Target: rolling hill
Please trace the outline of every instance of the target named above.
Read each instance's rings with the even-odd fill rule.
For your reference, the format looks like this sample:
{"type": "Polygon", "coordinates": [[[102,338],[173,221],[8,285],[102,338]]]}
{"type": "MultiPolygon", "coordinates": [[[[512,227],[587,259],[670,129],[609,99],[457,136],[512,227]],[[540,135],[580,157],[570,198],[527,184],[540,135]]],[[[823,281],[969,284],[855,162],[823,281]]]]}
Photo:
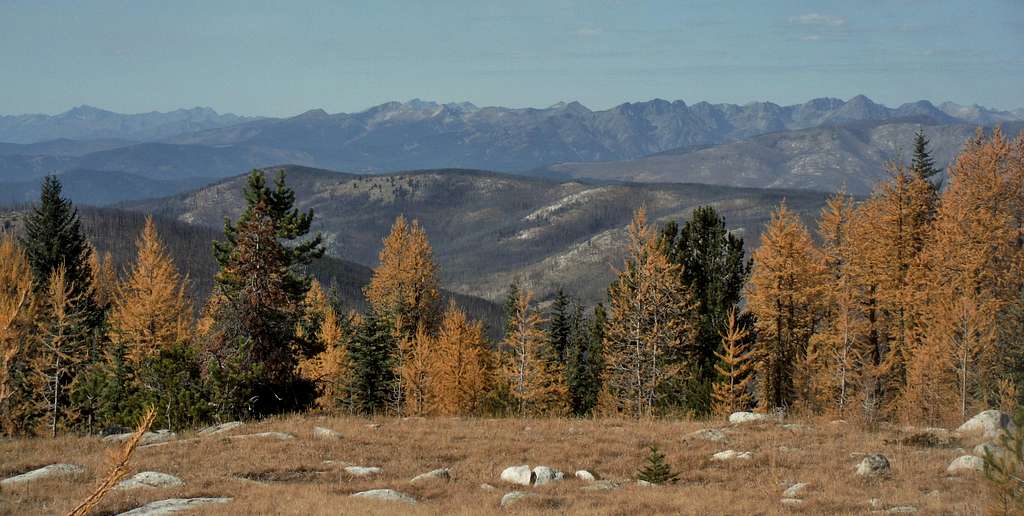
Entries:
{"type": "MultiPolygon", "coordinates": [[[[605,184],[576,181],[563,182],[473,170],[430,170],[377,175],[354,175],[287,165],[288,184],[296,190],[298,208],[315,210],[314,230],[324,233],[330,255],[365,265],[375,265],[381,241],[399,214],[421,221],[432,243],[446,289],[499,302],[513,280],[537,292],[541,300],[550,297],[559,285],[582,297],[589,305],[601,300],[615,268],[620,265],[626,240],[625,229],[635,209],[644,205],[653,221],[686,218],[694,207],[711,204],[725,215],[729,227],[747,237],[748,245],[755,244],[774,207],[784,200],[799,213],[815,216],[827,196],[819,192],[741,188],[694,184],[655,185],[645,184],[605,184]]],[[[243,205],[242,188],[246,177],[240,176],[188,193],[162,199],[127,203],[122,207],[205,227],[220,227],[224,217],[237,217],[243,205]]]]}

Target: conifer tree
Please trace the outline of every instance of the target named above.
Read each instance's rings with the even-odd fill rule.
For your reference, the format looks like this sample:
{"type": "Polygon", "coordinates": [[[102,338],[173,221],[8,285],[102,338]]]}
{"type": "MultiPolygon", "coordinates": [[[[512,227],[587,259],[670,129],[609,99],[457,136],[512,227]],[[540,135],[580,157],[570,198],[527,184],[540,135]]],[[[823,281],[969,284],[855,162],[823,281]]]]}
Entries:
{"type": "Polygon", "coordinates": [[[128,359],[137,366],[142,361],[189,339],[191,330],[192,309],[186,295],[186,283],[181,278],[173,262],[159,238],[152,217],[147,217],[142,234],[136,243],[137,257],[125,281],[118,285],[109,321],[111,343],[126,347],[128,359]]]}
{"type": "Polygon", "coordinates": [[[515,313],[518,308],[520,293],[520,289],[518,283],[514,282],[509,285],[509,289],[505,300],[503,312],[505,324],[504,331],[504,335],[510,334],[514,329],[515,313]]]}
{"type": "Polygon", "coordinates": [[[928,150],[929,142],[924,133],[922,128],[915,134],[914,151],[910,169],[915,176],[923,180],[929,180],[941,172],[942,170],[935,167],[933,159],[928,150]]]}
{"type": "Polygon", "coordinates": [[[734,412],[748,409],[754,402],[749,391],[751,382],[753,378],[752,371],[754,364],[752,353],[748,348],[747,340],[751,332],[737,320],[734,309],[729,316],[727,329],[722,333],[722,353],[715,353],[720,362],[714,366],[719,376],[718,380],[714,385],[712,396],[714,413],[721,415],[727,415],[734,412]]]}
{"type": "Polygon", "coordinates": [[[587,321],[580,313],[577,317],[578,330],[574,332],[570,346],[566,364],[567,384],[570,395],[570,403],[573,415],[582,416],[589,414],[597,404],[602,387],[601,379],[604,367],[604,353],[603,346],[606,317],[603,305],[599,304],[595,307],[593,317],[587,321]]]}
{"type": "Polygon", "coordinates": [[[371,310],[364,316],[348,350],[348,354],[352,368],[352,390],[361,413],[373,414],[385,412],[393,398],[395,378],[394,369],[395,356],[397,349],[390,327],[371,310]]]}
{"type": "Polygon", "coordinates": [[[14,432],[20,423],[13,407],[15,393],[21,391],[26,371],[24,359],[27,355],[33,329],[36,308],[32,291],[32,276],[27,256],[23,250],[11,236],[5,234],[0,236],[0,430],[9,434],[14,432]]]}
{"type": "Polygon", "coordinates": [[[237,222],[225,221],[225,241],[214,243],[214,255],[221,268],[215,278],[215,289],[209,307],[213,328],[207,332],[208,350],[213,356],[211,367],[232,363],[242,367],[241,377],[249,377],[259,370],[257,383],[237,392],[255,392],[255,411],[262,414],[279,412],[303,404],[310,393],[296,373],[298,357],[306,354],[310,342],[297,336],[296,327],[302,317],[302,305],[311,280],[299,269],[323,255],[322,239],[319,235],[306,239],[313,219],[313,212],[302,213],[294,207],[295,192],[286,186],[284,172],[279,174],[273,187],[268,187],[262,171],[252,171],[244,191],[247,206],[237,222]]]}
{"type": "Polygon", "coordinates": [[[432,394],[431,375],[433,367],[437,364],[436,352],[437,340],[435,336],[429,333],[421,324],[412,338],[404,338],[399,342],[398,355],[396,359],[396,378],[399,382],[400,396],[402,400],[401,409],[403,413],[413,416],[421,416],[427,414],[433,404],[431,398],[432,394]]]}
{"type": "Polygon", "coordinates": [[[750,262],[744,258],[744,241],[727,230],[724,218],[710,205],[696,208],[690,219],[680,228],[673,220],[661,230],[659,237],[662,248],[671,262],[680,266],[679,272],[684,285],[691,291],[696,305],[696,314],[694,342],[695,346],[693,369],[695,394],[706,393],[692,402],[689,407],[699,413],[704,413],[711,409],[710,391],[716,376],[717,354],[721,345],[720,334],[725,330],[730,312],[740,304],[743,287],[749,275],[750,262]]]}
{"type": "Polygon", "coordinates": [[[547,337],[542,329],[543,319],[530,305],[532,294],[527,291],[521,291],[507,326],[512,330],[506,334],[503,344],[507,350],[503,371],[503,375],[510,387],[510,393],[515,405],[514,412],[521,417],[532,415],[559,415],[565,413],[568,407],[568,394],[562,369],[546,359],[544,348],[547,342],[547,337]]]}
{"type": "Polygon", "coordinates": [[[359,324],[353,315],[345,316],[339,315],[329,295],[324,291],[318,282],[314,280],[306,296],[304,322],[300,325],[301,333],[311,333],[316,343],[317,352],[313,356],[301,359],[299,363],[299,369],[302,376],[314,384],[317,389],[316,405],[323,410],[340,409],[344,411],[352,411],[353,403],[350,386],[351,376],[351,366],[348,355],[348,350],[353,337],[353,328],[359,324]]]}
{"type": "Polygon", "coordinates": [[[51,436],[55,437],[57,432],[73,415],[68,404],[68,388],[88,357],[82,333],[87,331],[86,316],[79,310],[80,300],[78,290],[69,281],[63,266],[59,266],[51,275],[46,289],[42,292],[45,317],[39,319],[40,348],[33,355],[33,370],[35,374],[35,384],[41,407],[46,415],[46,428],[51,436]]]}
{"type": "Polygon", "coordinates": [[[824,270],[818,253],[807,230],[794,213],[783,203],[773,215],[762,237],[762,244],[753,254],[754,263],[748,290],[748,307],[756,318],[756,349],[759,391],[758,402],[761,408],[768,410],[788,409],[795,400],[795,365],[804,360],[809,340],[814,333],[824,280],[824,270]]]}
{"type": "Polygon", "coordinates": [[[101,256],[94,247],[90,245],[90,256],[89,263],[92,276],[91,276],[94,294],[93,297],[98,308],[103,311],[108,310],[113,302],[118,285],[118,279],[113,258],[110,252],[106,252],[101,256]]]}
{"type": "Polygon", "coordinates": [[[669,483],[674,483],[678,481],[679,474],[673,471],[667,462],[664,454],[659,451],[657,447],[653,445],[649,447],[649,454],[646,460],[645,467],[640,470],[637,477],[638,480],[658,485],[669,483]]]}
{"type": "Polygon", "coordinates": [[[379,263],[365,292],[367,300],[379,318],[388,324],[398,339],[412,339],[421,324],[429,334],[437,327],[439,312],[439,285],[437,277],[437,268],[433,261],[433,253],[424,230],[415,219],[410,225],[403,216],[398,216],[389,234],[384,240],[382,249],[379,254],[379,263]]]}
{"type": "Polygon", "coordinates": [[[572,315],[570,311],[570,298],[560,287],[556,292],[555,298],[551,307],[549,319],[548,342],[549,360],[556,363],[565,363],[567,351],[574,334],[572,315]]]}
{"type": "Polygon", "coordinates": [[[429,374],[431,390],[431,413],[441,415],[469,415],[478,413],[487,386],[488,356],[482,322],[472,321],[467,317],[466,313],[451,301],[443,316],[434,345],[432,366],[429,374]]]}
{"type": "Polygon", "coordinates": [[[644,210],[639,209],[628,229],[630,239],[625,266],[609,289],[610,311],[605,329],[606,370],[603,382],[615,404],[614,410],[638,418],[654,415],[657,410],[663,408],[674,383],[679,383],[694,350],[690,316],[694,306],[691,294],[680,279],[679,265],[669,262],[647,222],[644,210]]]}

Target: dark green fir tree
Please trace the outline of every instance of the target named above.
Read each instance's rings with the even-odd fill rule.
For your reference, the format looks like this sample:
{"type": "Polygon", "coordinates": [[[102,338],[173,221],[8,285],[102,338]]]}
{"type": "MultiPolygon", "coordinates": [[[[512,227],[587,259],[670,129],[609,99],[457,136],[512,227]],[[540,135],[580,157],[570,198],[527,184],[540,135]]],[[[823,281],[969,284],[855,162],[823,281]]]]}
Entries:
{"type": "Polygon", "coordinates": [[[678,481],[679,474],[673,471],[667,462],[665,455],[658,450],[657,446],[649,446],[649,454],[646,460],[646,464],[639,472],[637,478],[642,481],[648,482],[652,484],[659,484],[674,483],[678,481]]]}
{"type": "Polygon", "coordinates": [[[397,351],[397,347],[392,334],[385,323],[379,319],[373,311],[367,311],[349,347],[348,356],[352,369],[352,380],[351,389],[357,405],[363,414],[376,414],[385,411],[393,396],[395,380],[394,365],[397,351]]]}

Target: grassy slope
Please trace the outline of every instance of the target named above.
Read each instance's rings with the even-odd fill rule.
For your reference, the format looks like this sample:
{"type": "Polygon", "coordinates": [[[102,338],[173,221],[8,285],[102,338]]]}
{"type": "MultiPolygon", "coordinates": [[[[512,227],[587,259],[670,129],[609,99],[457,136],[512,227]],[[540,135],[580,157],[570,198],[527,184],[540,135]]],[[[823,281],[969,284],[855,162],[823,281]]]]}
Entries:
{"type": "MultiPolygon", "coordinates": [[[[986,503],[979,476],[947,478],[945,466],[961,452],[953,448],[925,448],[908,445],[897,430],[863,431],[850,424],[802,420],[802,429],[790,430],[774,424],[727,428],[728,443],[684,439],[692,431],[717,424],[685,421],[478,419],[377,419],[378,428],[369,428],[367,419],[294,416],[245,425],[225,435],[284,430],[296,434],[296,440],[228,440],[221,435],[137,451],[132,464],[136,471],[151,470],[177,475],[187,483],[181,488],[115,492],[99,507],[103,514],[119,512],[156,500],[173,497],[232,496],[234,502],[195,514],[474,514],[498,514],[501,495],[514,489],[498,479],[503,468],[517,464],[546,465],[566,471],[570,478],[560,484],[523,489],[542,495],[517,507],[515,512],[545,514],[779,514],[792,512],[780,503],[781,493],[793,482],[811,482],[812,488],[798,512],[809,514],[859,514],[871,511],[870,499],[878,499],[879,508],[912,505],[925,514],[979,514],[986,503]],[[658,443],[682,478],[676,486],[640,487],[631,484],[608,492],[582,492],[583,483],[571,477],[574,469],[588,468],[611,480],[627,482],[642,464],[647,444],[658,443]],[[889,480],[864,481],[853,473],[862,453],[885,453],[893,467],[889,480]],[[348,497],[353,492],[388,487],[415,496],[421,502],[415,507],[348,497]],[[447,485],[411,486],[409,478],[438,467],[450,467],[455,480],[447,485]],[[326,465],[325,460],[346,461],[356,465],[383,467],[383,474],[371,479],[352,478],[339,466],[326,465]],[[754,452],[752,461],[711,462],[711,454],[727,449],[754,452]],[[315,425],[332,428],[344,434],[340,441],[315,440],[310,432],[315,425]],[[243,478],[293,478],[288,481],[255,482],[243,478]],[[499,487],[494,492],[480,489],[481,482],[499,487]]],[[[0,514],[62,514],[83,498],[104,471],[113,445],[93,436],[60,438],[0,440],[0,478],[59,461],[83,464],[88,472],[75,477],[35,481],[0,493],[0,514]]]]}

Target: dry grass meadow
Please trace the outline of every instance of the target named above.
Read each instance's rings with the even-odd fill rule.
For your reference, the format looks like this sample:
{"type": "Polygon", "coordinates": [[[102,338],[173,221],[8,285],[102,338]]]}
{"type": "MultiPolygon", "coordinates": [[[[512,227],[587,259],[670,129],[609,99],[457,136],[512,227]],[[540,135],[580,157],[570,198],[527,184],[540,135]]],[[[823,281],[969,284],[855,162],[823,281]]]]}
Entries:
{"type": "MultiPolygon", "coordinates": [[[[508,512],[531,514],[860,514],[907,506],[917,507],[919,514],[983,514],[987,497],[983,478],[977,475],[950,477],[944,471],[951,460],[969,451],[976,441],[966,440],[938,446],[912,445],[907,432],[892,428],[864,431],[850,424],[821,421],[789,421],[799,426],[784,427],[776,423],[730,426],[714,422],[538,419],[375,419],[288,416],[251,423],[222,434],[199,437],[186,433],[168,445],[139,449],[132,460],[133,470],[166,472],[184,479],[184,487],[165,489],[148,488],[114,492],[99,505],[100,514],[116,514],[156,500],[179,497],[230,496],[233,502],[197,510],[193,514],[494,514],[508,512]],[[547,465],[568,473],[566,481],[542,486],[517,488],[538,494],[505,510],[498,505],[503,494],[517,489],[498,478],[504,467],[520,464],[547,465]],[[647,445],[657,443],[681,478],[675,485],[643,487],[631,481],[644,460],[647,445]],[[853,472],[863,453],[883,453],[891,461],[892,473],[888,479],[864,480],[853,472]],[[353,492],[388,487],[416,497],[417,505],[349,497],[353,492]],[[608,491],[584,491],[585,482],[572,478],[574,470],[586,468],[623,485],[608,491]],[[452,482],[412,486],[410,478],[441,466],[451,468],[452,482]],[[812,484],[798,508],[781,504],[782,492],[795,481],[812,484]],[[324,461],[342,461],[361,466],[380,466],[384,472],[372,478],[352,478],[341,466],[324,461]],[[754,452],[752,461],[713,462],[710,455],[728,449],[754,452]],[[686,437],[701,428],[723,428],[729,440],[719,443],[686,437]],[[296,439],[227,439],[231,436],[271,431],[291,432],[296,439]],[[341,439],[325,440],[312,436],[315,425],[340,431],[341,439]],[[496,490],[481,489],[482,482],[494,485],[496,490]]],[[[0,515],[64,514],[87,496],[119,446],[96,437],[63,437],[56,439],[0,439],[0,479],[52,463],[73,463],[85,466],[87,472],[74,476],[39,480],[5,488],[0,494],[0,515]]]]}

